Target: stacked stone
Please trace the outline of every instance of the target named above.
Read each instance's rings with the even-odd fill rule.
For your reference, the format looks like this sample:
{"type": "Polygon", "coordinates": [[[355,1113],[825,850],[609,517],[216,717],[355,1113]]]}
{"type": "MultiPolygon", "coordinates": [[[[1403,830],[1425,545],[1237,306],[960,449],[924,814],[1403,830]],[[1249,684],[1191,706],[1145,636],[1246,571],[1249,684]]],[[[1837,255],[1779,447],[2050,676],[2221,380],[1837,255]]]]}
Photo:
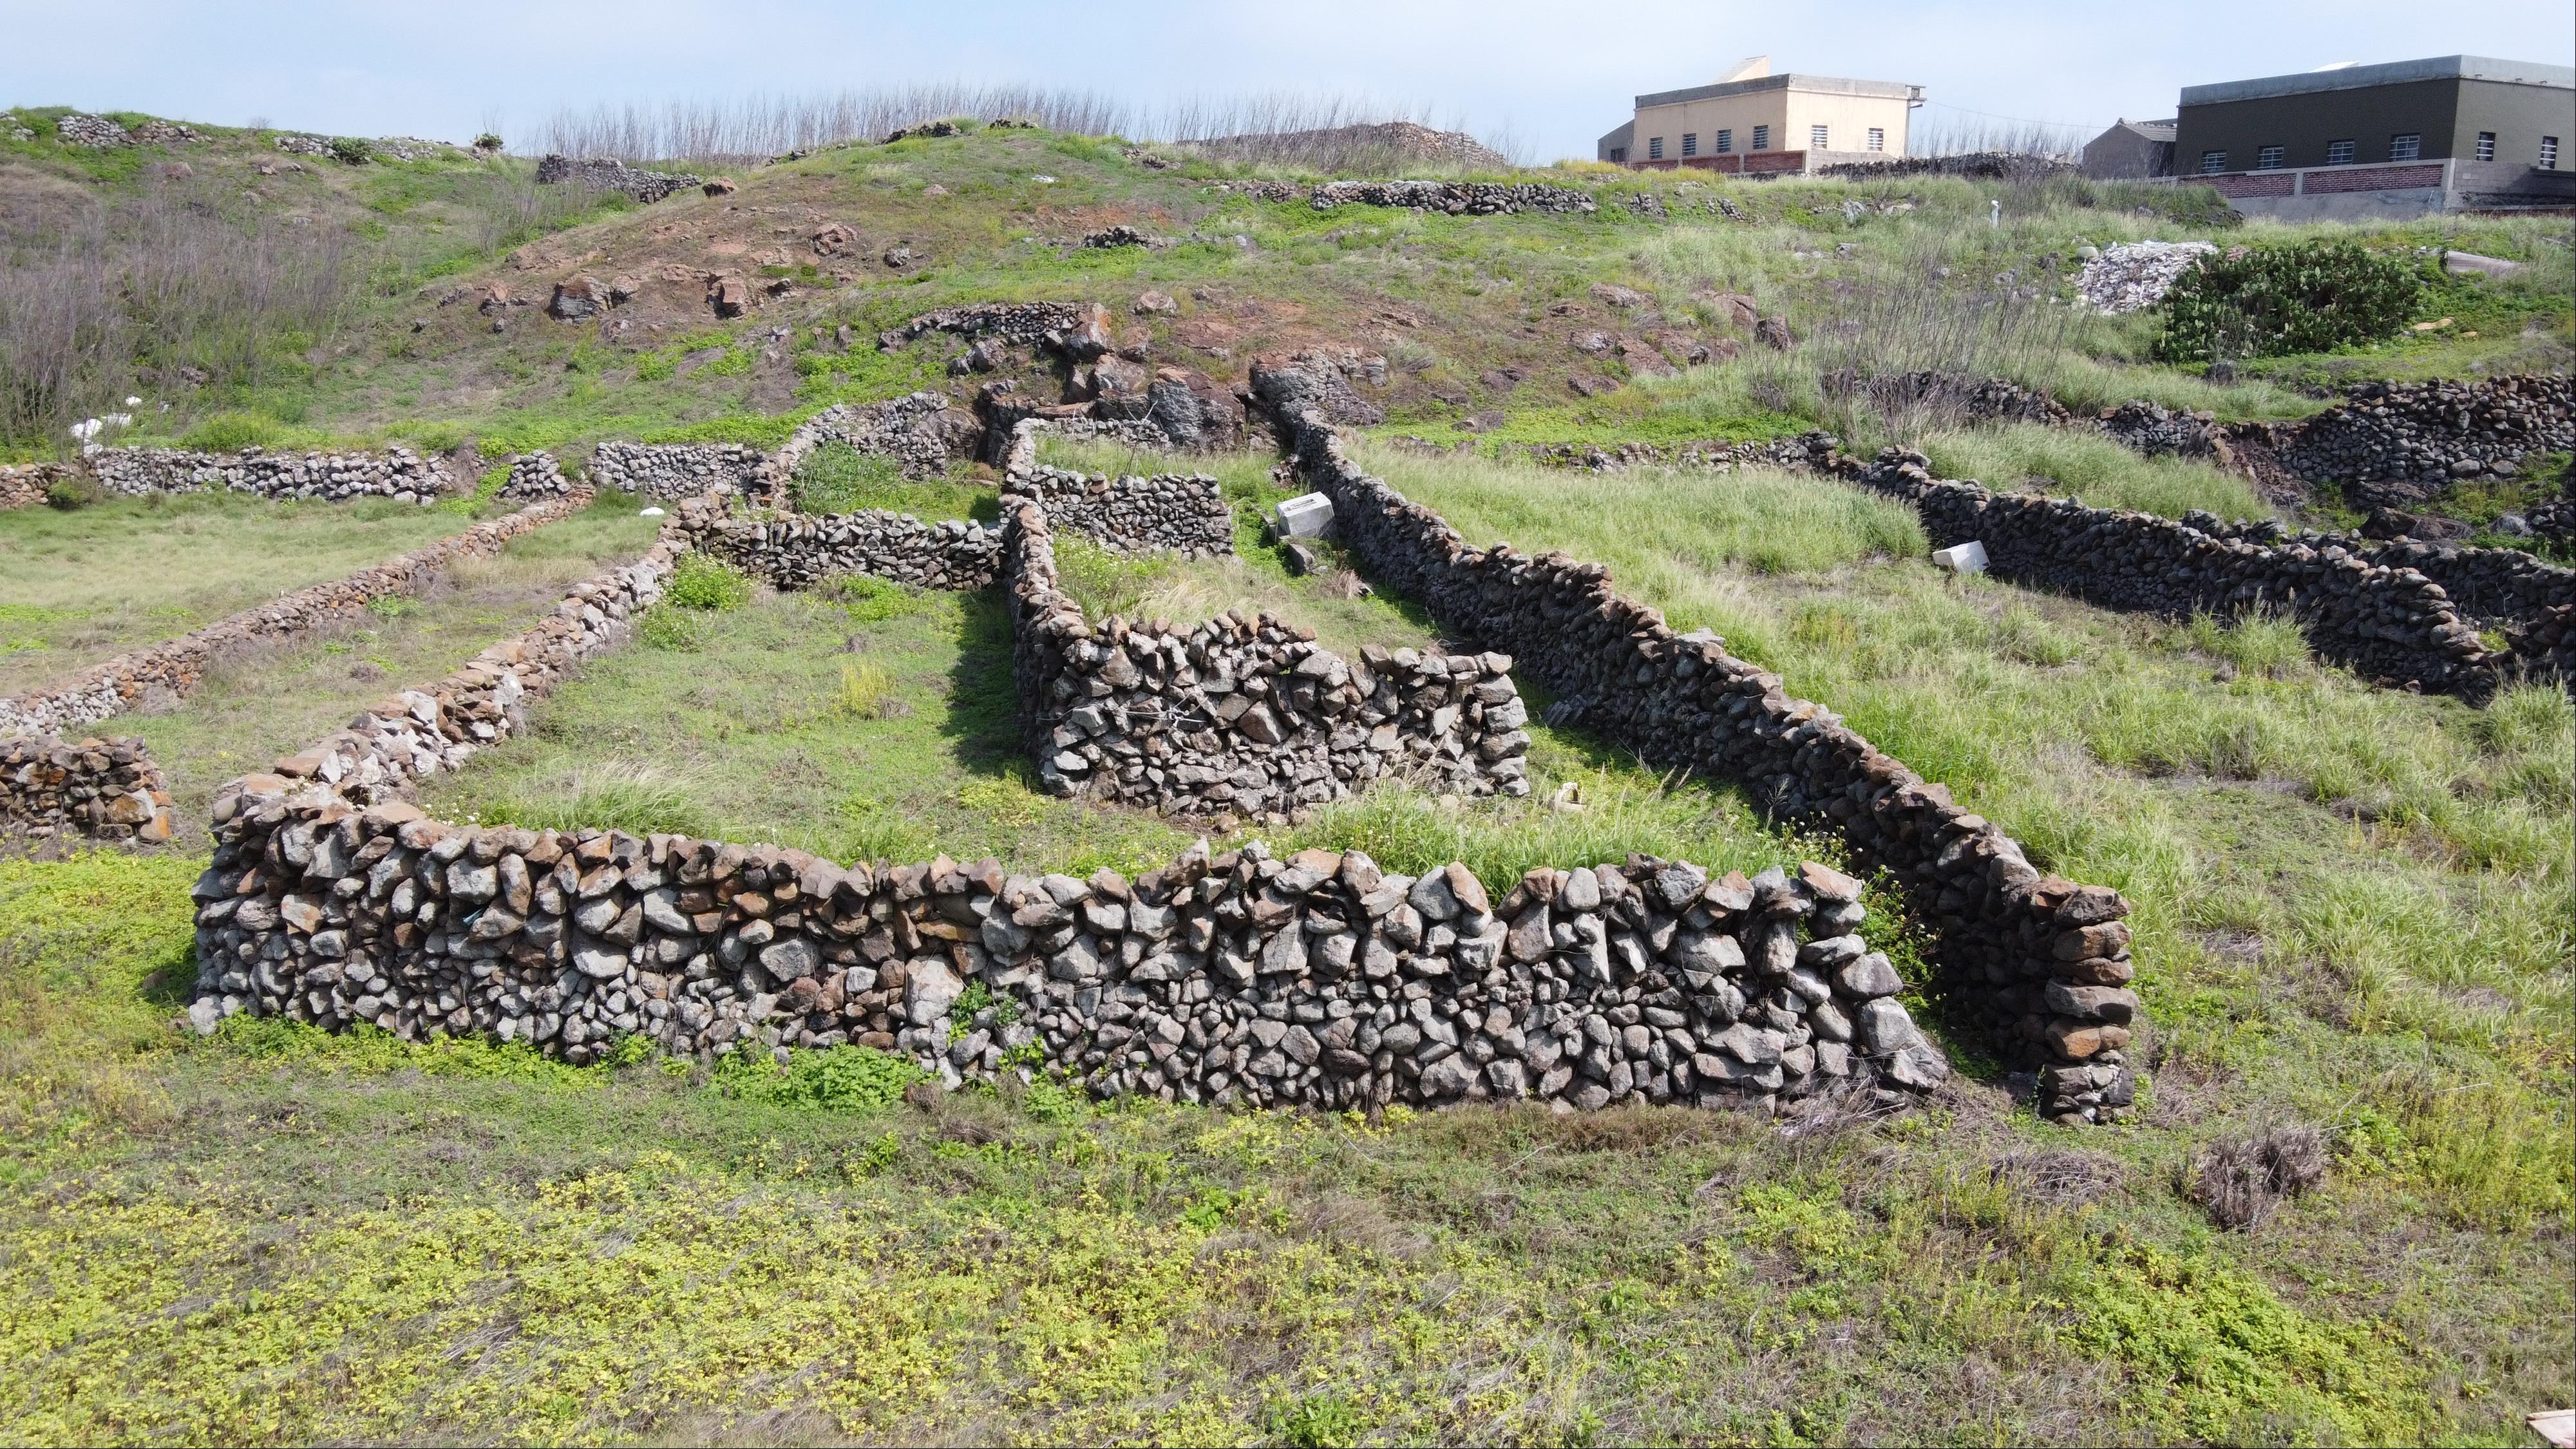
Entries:
{"type": "Polygon", "coordinates": [[[32,506],[46,502],[52,483],[71,476],[73,471],[68,465],[50,462],[38,462],[20,465],[0,465],[0,511],[32,506]]]}
{"type": "Polygon", "coordinates": [[[1082,534],[1113,552],[1169,551],[1187,558],[1233,554],[1234,519],[1216,478],[1203,474],[1158,474],[1151,477],[1093,475],[1037,465],[1012,476],[1012,489],[1040,505],[1053,527],[1082,534]]]}
{"type": "Polygon", "coordinates": [[[1499,215],[1526,212],[1593,214],[1597,209],[1596,199],[1586,192],[1543,183],[1509,183],[1410,180],[1404,181],[1333,181],[1314,186],[1307,197],[1315,210],[1323,211],[1354,204],[1392,208],[1436,211],[1453,215],[1499,215]]]}
{"type": "Polygon", "coordinates": [[[2524,374],[2478,381],[2438,380],[2419,383],[2374,382],[2350,389],[2346,401],[2308,421],[2283,453],[2283,461],[2299,476],[2315,483],[2411,480],[2440,486],[2453,479],[2513,473],[2523,462],[2544,453],[2576,449],[2576,391],[2567,375],[2524,374]]]}
{"type": "Polygon", "coordinates": [[[1044,342],[1051,336],[1070,337],[1097,325],[1106,341],[1106,311],[1093,304],[1031,302],[970,304],[943,308],[913,318],[900,326],[879,334],[882,349],[898,348],[934,331],[975,339],[991,338],[1006,344],[1033,345],[1044,342]]]}
{"type": "Polygon", "coordinates": [[[2069,425],[2070,413],[2043,391],[2026,388],[2001,378],[1978,379],[1928,370],[1857,378],[1848,373],[1824,379],[1830,390],[1863,392],[1880,408],[1926,407],[1953,414],[1970,423],[2019,422],[2061,427],[2069,425]]]}
{"type": "Polygon", "coordinates": [[[620,192],[646,205],[679,191],[703,186],[704,178],[691,174],[665,173],[634,168],[612,159],[571,160],[557,153],[541,158],[534,178],[539,185],[572,184],[587,190],[620,192]]]}
{"type": "Polygon", "coordinates": [[[352,615],[377,598],[414,593],[459,559],[490,556],[510,539],[567,516],[586,504],[588,495],[574,495],[475,525],[461,534],[342,579],[316,585],[227,618],[192,633],[105,661],[71,684],[0,701],[0,734],[48,734],[119,715],[156,691],[177,699],[193,692],[210,660],[231,649],[297,637],[352,615]]]}
{"type": "Polygon", "coordinates": [[[85,459],[90,470],[110,491],[135,496],[199,491],[219,487],[275,499],[343,500],[374,496],[427,505],[455,483],[444,463],[397,446],[383,453],[338,453],[272,454],[254,447],[229,456],[149,448],[101,449],[85,459]]]}
{"type": "Polygon", "coordinates": [[[1834,451],[1839,441],[1830,432],[1812,431],[1794,436],[1764,441],[1725,442],[1705,441],[1666,445],[1632,442],[1609,444],[1565,443],[1524,445],[1520,450],[1540,465],[1594,472],[1613,472],[1639,467],[1702,469],[1724,472],[1739,467],[1761,467],[1797,471],[1819,468],[1834,451]]]}
{"type": "Polygon", "coordinates": [[[80,113],[70,113],[56,121],[56,137],[62,145],[91,148],[117,147],[133,144],[133,138],[124,126],[106,117],[80,113]]]}
{"type": "Polygon", "coordinates": [[[286,133],[276,136],[273,143],[278,150],[296,155],[319,157],[331,154],[330,139],[321,136],[303,133],[286,133]]]}
{"type": "Polygon", "coordinates": [[[1845,460],[1844,477],[1915,505],[1936,548],[1979,540],[1997,576],[2070,594],[2104,607],[2187,618],[2201,611],[2226,616],[2258,606],[2293,612],[2315,651],[2386,682],[2482,700],[2493,690],[2498,663],[2437,584],[2414,570],[2378,567],[2340,547],[2263,546],[2145,513],[2090,508],[2075,500],[1992,492],[1975,483],[1935,480],[1921,455],[1888,448],[1869,466],[1845,460]]]}
{"type": "Polygon", "coordinates": [[[1636,1100],[1717,1107],[1768,1104],[1851,1083],[1929,1087],[1949,1070],[1893,997],[1903,983],[1862,938],[1857,883],[1820,865],[1713,879],[1695,866],[1644,859],[1571,871],[1535,869],[1498,902],[1455,862],[1418,879],[1385,872],[1363,855],[1312,851],[1281,861],[1259,845],[1211,857],[1205,843],[1143,877],[1006,876],[995,862],[841,866],[798,852],[652,835],[461,828],[427,820],[401,802],[367,808],[270,775],[222,796],[214,862],[197,887],[200,1029],[239,1009],[341,1028],[364,1020],[401,1035],[487,1033],[586,1063],[630,1033],[683,1056],[857,1043],[907,1055],[952,1086],[1055,1067],[1099,1091],[1210,1103],[1339,1108],[1533,1098],[1581,1111],[1636,1100]],[[966,1010],[970,984],[990,1003],[966,1010]]]}
{"type": "Polygon", "coordinates": [[[1280,420],[1305,478],[1334,500],[1339,535],[1380,584],[1421,601],[1447,630],[1504,649],[1560,698],[1556,710],[1658,767],[1683,767],[1741,784],[1779,818],[1838,830],[1861,862],[1885,870],[1906,893],[1916,919],[1932,931],[1955,1017],[2011,1059],[2037,1066],[2041,1109],[2063,1120],[2105,1120],[2128,1106],[2135,1081],[2125,1055],[2136,1010],[2122,918],[2129,908],[2115,891],[2042,876],[2009,837],[1876,748],[1819,705],[1787,697],[1778,678],[1728,654],[1713,635],[1676,635],[1656,612],[1618,596],[1604,568],[1550,555],[1534,559],[1507,548],[1473,550],[1436,516],[1357,468],[1312,403],[1320,389],[1307,374],[1255,367],[1253,390],[1280,420]]]}
{"type": "Polygon", "coordinates": [[[778,507],[789,506],[794,471],[805,456],[827,441],[840,441],[859,451],[891,458],[908,479],[943,473],[951,458],[973,458],[984,433],[974,416],[952,408],[942,394],[924,391],[884,402],[835,405],[797,426],[787,443],[761,465],[757,490],[778,507]]]}
{"type": "Polygon", "coordinates": [[[971,521],[924,522],[907,514],[875,510],[833,515],[784,514],[755,519],[726,516],[712,509],[684,503],[680,515],[681,535],[704,553],[733,562],[782,590],[808,588],[833,575],[859,573],[923,588],[964,591],[989,587],[998,576],[1002,547],[1002,533],[971,521]]]}
{"type": "Polygon", "coordinates": [[[717,486],[744,490],[755,485],[765,458],[756,449],[736,444],[682,444],[648,445],[609,441],[598,446],[589,468],[595,485],[657,499],[677,500],[695,497],[717,486]]]}
{"type": "Polygon", "coordinates": [[[166,842],[172,834],[171,803],[163,777],[142,739],[131,738],[66,740],[44,734],[0,740],[0,832],[41,839],[75,833],[104,841],[166,842]]]}
{"type": "Polygon", "coordinates": [[[499,496],[515,500],[565,497],[574,491],[574,484],[561,470],[557,460],[550,453],[542,451],[512,457],[508,477],[499,496]]]}
{"type": "Polygon", "coordinates": [[[2146,456],[2224,457],[2229,450],[2212,412],[2169,409],[2149,401],[2132,401],[2102,411],[2097,418],[2102,431],[2115,441],[2146,456]]]}

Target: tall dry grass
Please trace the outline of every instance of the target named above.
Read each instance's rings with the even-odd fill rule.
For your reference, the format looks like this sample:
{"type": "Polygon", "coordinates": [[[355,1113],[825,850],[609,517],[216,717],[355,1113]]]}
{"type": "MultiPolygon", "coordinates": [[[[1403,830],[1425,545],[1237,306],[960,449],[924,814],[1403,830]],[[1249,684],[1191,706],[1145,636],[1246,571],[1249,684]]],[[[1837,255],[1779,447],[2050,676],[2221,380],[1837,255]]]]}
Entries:
{"type": "Polygon", "coordinates": [[[1088,135],[1124,134],[1133,128],[1137,113],[1129,103],[1099,92],[1023,85],[979,85],[950,81],[801,96],[757,96],[726,100],[673,100],[657,105],[632,103],[559,110],[537,129],[537,150],[574,156],[614,158],[631,162],[676,161],[735,164],[847,142],[880,140],[892,130],[939,119],[1026,120],[1051,130],[1088,135]]]}
{"type": "Polygon", "coordinates": [[[142,368],[197,369],[216,385],[257,382],[283,352],[327,337],[342,316],[357,274],[353,240],[343,228],[322,223],[294,227],[279,218],[225,205],[212,187],[167,185],[115,200],[42,205],[0,223],[0,377],[0,442],[68,444],[67,427],[84,416],[111,409],[135,384],[142,368]]]}

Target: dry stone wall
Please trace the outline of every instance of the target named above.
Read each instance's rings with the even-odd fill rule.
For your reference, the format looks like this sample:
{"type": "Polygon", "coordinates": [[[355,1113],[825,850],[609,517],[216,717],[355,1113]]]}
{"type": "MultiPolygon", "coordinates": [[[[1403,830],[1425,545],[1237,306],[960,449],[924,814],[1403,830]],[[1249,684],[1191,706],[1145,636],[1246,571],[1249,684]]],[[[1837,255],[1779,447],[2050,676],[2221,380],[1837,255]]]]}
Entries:
{"type": "Polygon", "coordinates": [[[377,598],[413,593],[459,559],[491,555],[517,536],[567,516],[587,503],[587,495],[575,495],[474,525],[461,534],[345,578],[309,587],[180,637],[111,659],[92,669],[75,682],[0,701],[0,736],[58,734],[69,728],[110,718],[159,693],[175,699],[193,693],[208,663],[227,649],[295,637],[357,612],[377,598]]]}
{"type": "Polygon", "coordinates": [[[1858,484],[1914,504],[1936,548],[1978,540],[1998,576],[2068,594],[2105,607],[2185,618],[2202,611],[2225,616],[2260,606],[2294,613],[2316,651],[2384,681],[2483,699],[2494,687],[2498,664],[2440,587],[2418,572],[2375,565],[2339,547],[2265,546],[2144,513],[2091,508],[2073,500],[1992,492],[1975,483],[1934,480],[1922,455],[1889,448],[1867,466],[1847,459],[1837,471],[1858,484]]]}
{"type": "Polygon", "coordinates": [[[1467,546],[1442,520],[1356,467],[1314,404],[1315,382],[1301,373],[1255,368],[1254,391],[1278,418],[1304,477],[1334,500],[1339,535],[1381,584],[1421,601],[1448,630],[1505,650],[1560,697],[1556,712],[1660,767],[1685,767],[1740,784],[1778,818],[1836,829],[1862,863],[1888,872],[1910,901],[1914,918],[1932,931],[1951,1013],[1964,1029],[1987,1040],[2009,1060],[2034,1067],[2041,1110],[2063,1120],[2105,1120],[2131,1104],[2135,1075],[2126,1055],[2137,1013],[2123,900],[2115,891],[2043,875],[2011,838],[1872,745],[1820,705],[1787,697],[1778,678],[1730,655],[1713,635],[1677,635],[1656,612],[1618,596],[1602,566],[1467,546]]]}
{"type": "Polygon", "coordinates": [[[549,452],[539,451],[531,454],[513,456],[510,462],[508,476],[499,496],[509,499],[522,500],[562,497],[574,492],[574,483],[563,472],[557,460],[549,452]]]}
{"type": "Polygon", "coordinates": [[[2311,483],[2410,480],[2435,484],[2491,473],[2509,473],[2538,454],[2576,449],[2576,393],[2568,376],[2533,374],[2471,382],[2440,380],[2421,383],[2371,383],[2350,390],[2346,401],[2308,421],[2281,454],[2284,464],[2311,483]]]}
{"type": "Polygon", "coordinates": [[[787,506],[795,469],[810,452],[828,442],[839,441],[859,451],[892,458],[907,478],[940,474],[952,458],[972,458],[983,438],[983,428],[972,415],[950,407],[947,397],[927,391],[880,403],[837,405],[813,416],[794,430],[786,444],[762,463],[756,493],[765,495],[774,506],[787,506]]]}
{"type": "Polygon", "coordinates": [[[1113,478],[1032,464],[1011,475],[1012,490],[1040,505],[1051,526],[1082,534],[1113,552],[1166,551],[1190,558],[1233,553],[1234,518],[1215,477],[1203,474],[1113,478]]]}
{"type": "Polygon", "coordinates": [[[758,450],[738,444],[644,444],[608,442],[598,445],[589,468],[594,484],[664,501],[692,498],[719,486],[745,491],[757,483],[765,458],[758,450]]]}
{"type": "Polygon", "coordinates": [[[95,839],[153,844],[167,841],[172,833],[171,801],[162,776],[143,740],[131,738],[64,740],[51,734],[0,739],[0,834],[42,841],[73,833],[95,839]]]}
{"type": "Polygon", "coordinates": [[[1202,189],[1268,201],[1307,200],[1318,212],[1356,204],[1402,209],[1437,211],[1454,215],[1496,215],[1532,212],[1587,214],[1597,211],[1598,202],[1590,193],[1548,184],[1414,180],[1338,181],[1310,185],[1284,181],[1216,182],[1202,189]]]}
{"type": "Polygon", "coordinates": [[[808,588],[835,574],[859,573],[927,589],[972,590],[990,586],[997,577],[1003,548],[1001,532],[970,521],[927,523],[908,515],[881,510],[834,515],[774,514],[754,519],[725,514],[720,500],[684,501],[678,513],[683,537],[708,555],[731,561],[782,590],[808,588]]]}
{"type": "Polygon", "coordinates": [[[611,159],[571,159],[555,153],[541,159],[534,179],[539,185],[567,184],[594,191],[617,191],[648,205],[679,191],[702,186],[705,178],[692,174],[666,173],[639,169],[611,159]]]}
{"type": "Polygon", "coordinates": [[[54,483],[72,476],[74,470],[67,465],[49,462],[38,462],[21,465],[0,465],[0,511],[38,505],[47,501],[48,491],[54,483]]]}
{"type": "Polygon", "coordinates": [[[253,447],[231,456],[149,448],[101,449],[86,456],[86,466],[109,491],[135,496],[223,488],[274,499],[344,500],[361,497],[388,497],[400,502],[427,504],[455,487],[456,479],[441,460],[398,447],[381,453],[272,453],[253,447]]]}

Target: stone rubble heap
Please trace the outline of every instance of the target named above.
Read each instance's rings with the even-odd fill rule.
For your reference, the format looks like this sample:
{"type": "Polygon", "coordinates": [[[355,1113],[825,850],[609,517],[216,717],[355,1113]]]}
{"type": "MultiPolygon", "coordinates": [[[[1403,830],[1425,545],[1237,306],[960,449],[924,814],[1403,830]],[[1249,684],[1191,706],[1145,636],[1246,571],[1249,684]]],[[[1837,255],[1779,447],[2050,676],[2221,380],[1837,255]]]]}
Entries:
{"type": "Polygon", "coordinates": [[[134,496],[224,488],[274,499],[344,500],[361,497],[388,497],[402,503],[430,504],[456,484],[445,462],[398,446],[382,453],[271,453],[255,447],[230,455],[147,448],[103,448],[84,459],[89,469],[109,491],[134,496]]]}
{"type": "Polygon", "coordinates": [[[1052,527],[1079,533],[1115,553],[1166,551],[1188,559],[1233,554],[1234,519],[1216,478],[1203,474],[1160,474],[1149,477],[1091,475],[1033,464],[1011,477],[1012,490],[1038,503],[1052,527]]]}
{"type": "Polygon", "coordinates": [[[556,459],[548,452],[542,450],[534,453],[512,456],[508,477],[498,496],[506,499],[527,500],[567,496],[574,491],[574,484],[562,471],[556,459]]]}
{"type": "Polygon", "coordinates": [[[2198,264],[2200,258],[2218,250],[2212,243],[2192,241],[2176,242],[2143,241],[2111,245],[2084,263],[2075,280],[2076,290],[2087,305],[2105,314],[2122,315],[2159,305],[2181,276],[2198,264]]]}
{"type": "Polygon", "coordinates": [[[619,442],[600,443],[589,466],[590,477],[595,485],[664,501],[692,498],[718,486],[748,490],[756,485],[765,457],[757,450],[743,445],[722,443],[649,445],[619,442]]]}
{"type": "Polygon", "coordinates": [[[203,139],[202,133],[189,126],[157,119],[149,120],[130,130],[111,118],[73,112],[56,122],[57,139],[62,145],[97,148],[137,145],[164,145],[195,142],[203,139]]]}
{"type": "Polygon", "coordinates": [[[880,347],[891,351],[936,331],[972,339],[992,339],[1006,344],[1039,345],[1089,358],[1115,351],[1107,309],[1094,304],[1032,302],[970,304],[939,309],[919,316],[880,334],[880,347]]]}
{"type": "Polygon", "coordinates": [[[63,740],[50,734],[0,739],[0,834],[45,839],[72,833],[110,841],[166,842],[172,834],[171,802],[165,782],[144,741],[132,738],[63,740]]]}
{"type": "Polygon", "coordinates": [[[570,159],[559,154],[549,154],[540,160],[535,177],[537,185],[570,184],[586,190],[620,192],[640,203],[651,204],[679,191],[703,186],[706,179],[695,175],[641,170],[612,159],[570,159]]]}
{"type": "Polygon", "coordinates": [[[2258,605],[2292,612],[2317,652],[2385,681],[2482,700],[2493,690],[2498,664],[2438,585],[2411,569],[2380,568],[2340,547],[2267,546],[2144,513],[2091,508],[2078,501],[1990,491],[1976,483],[1933,479],[1923,455],[1891,448],[1867,465],[1847,459],[1837,471],[1860,485],[1914,504],[1936,549],[1979,540],[1997,577],[2069,594],[2103,607],[2185,618],[2205,611],[2225,618],[2258,605]]]}
{"type": "Polygon", "coordinates": [[[1252,386],[1289,438],[1302,476],[1333,500],[1341,538],[1380,586],[1420,601],[1447,631],[1510,653],[1559,698],[1551,717],[1574,721],[1658,768],[1683,768],[1740,784],[1778,818],[1838,831],[1861,864],[1887,871],[1909,899],[1912,918],[1930,930],[1954,1017],[2011,1061],[2036,1066],[2040,1109],[2055,1120],[2096,1121],[2119,1115],[2132,1101],[2135,1076],[2126,1056],[2138,1003],[2131,991],[2124,901],[2115,891],[2041,875],[2009,837],[1888,756],[1818,705],[1786,696],[1778,678],[1730,655],[1714,636],[1676,634],[1659,615],[1616,594],[1605,569],[1553,554],[1533,558],[1508,548],[1472,549],[1437,516],[1356,467],[1314,404],[1319,385],[1304,372],[1256,367],[1252,386]]]}
{"type": "Polygon", "coordinates": [[[175,699],[193,692],[209,662],[230,649],[297,637],[360,612],[374,599],[414,593],[458,560],[495,554],[511,539],[574,513],[588,502],[587,495],[573,495],[474,525],[460,534],[341,579],[318,584],[226,618],[195,632],[111,659],[85,672],[76,682],[0,701],[0,736],[59,734],[69,727],[112,718],[158,692],[175,699]]]}
{"type": "Polygon", "coordinates": [[[2576,386],[2566,374],[2525,374],[2478,381],[2439,380],[2417,383],[2374,382],[2350,389],[2345,401],[2309,420],[2282,453],[2283,463],[2310,482],[2365,483],[2380,480],[2414,480],[2440,487],[2455,479],[2512,473],[2525,461],[2546,453],[2576,449],[2576,386]]]}

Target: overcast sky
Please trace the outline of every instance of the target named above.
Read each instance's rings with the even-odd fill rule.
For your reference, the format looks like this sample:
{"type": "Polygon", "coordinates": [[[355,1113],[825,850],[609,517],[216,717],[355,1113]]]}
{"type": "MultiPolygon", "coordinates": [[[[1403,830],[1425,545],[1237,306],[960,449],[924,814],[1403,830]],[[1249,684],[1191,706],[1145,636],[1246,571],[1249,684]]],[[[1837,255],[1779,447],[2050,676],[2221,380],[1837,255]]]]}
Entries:
{"type": "Polygon", "coordinates": [[[516,140],[533,140],[542,119],[565,105],[820,92],[915,81],[1026,82],[1102,90],[1150,107],[1195,94],[1285,91],[1363,96],[1510,137],[1531,160],[1591,154],[1593,138],[1626,118],[1634,93],[1705,83],[1746,55],[1768,53],[1780,70],[1923,83],[1937,124],[1994,117],[2096,130],[2116,119],[2170,116],[2179,86],[2365,62],[2465,53],[2568,64],[2576,47],[2576,9],[2565,0],[2483,0],[2471,6],[2346,0],[2171,0],[2157,5],[2024,0],[1900,4],[1634,0],[1612,5],[1536,0],[1312,0],[1291,4],[1206,0],[996,0],[829,3],[825,0],[461,0],[393,5],[363,0],[126,0],[100,9],[56,0],[0,0],[0,104],[66,104],[236,125],[253,119],[325,133],[466,139],[491,119],[516,140]]]}

